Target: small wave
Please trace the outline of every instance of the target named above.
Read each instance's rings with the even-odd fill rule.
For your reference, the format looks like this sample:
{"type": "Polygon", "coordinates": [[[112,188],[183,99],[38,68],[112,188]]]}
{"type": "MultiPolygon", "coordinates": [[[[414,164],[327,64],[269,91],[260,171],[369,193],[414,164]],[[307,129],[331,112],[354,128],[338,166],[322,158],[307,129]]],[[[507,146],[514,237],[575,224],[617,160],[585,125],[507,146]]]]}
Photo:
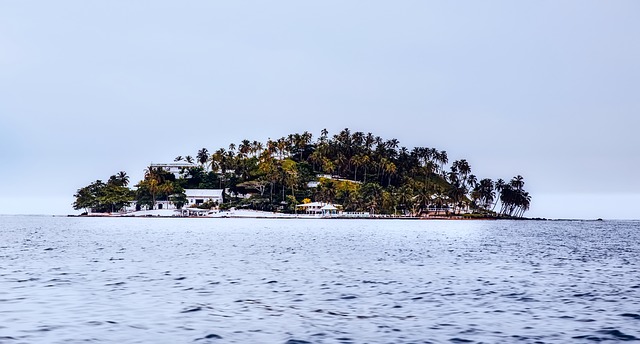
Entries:
{"type": "Polygon", "coordinates": [[[215,334],[209,334],[201,338],[196,339],[195,341],[208,340],[212,340],[223,339],[223,337],[219,335],[215,334]]]}
{"type": "Polygon", "coordinates": [[[635,319],[640,320],[640,314],[630,313],[624,313],[619,316],[632,318],[635,319]]]}
{"type": "Polygon", "coordinates": [[[640,340],[640,338],[630,335],[624,333],[616,329],[604,329],[596,332],[602,334],[610,336],[608,337],[602,337],[594,335],[582,335],[572,337],[575,339],[585,339],[595,341],[620,340],[618,341],[635,341],[640,340]]]}
{"type": "Polygon", "coordinates": [[[189,308],[180,312],[181,313],[188,313],[197,312],[202,310],[202,307],[198,307],[200,306],[197,307],[189,308]]]}

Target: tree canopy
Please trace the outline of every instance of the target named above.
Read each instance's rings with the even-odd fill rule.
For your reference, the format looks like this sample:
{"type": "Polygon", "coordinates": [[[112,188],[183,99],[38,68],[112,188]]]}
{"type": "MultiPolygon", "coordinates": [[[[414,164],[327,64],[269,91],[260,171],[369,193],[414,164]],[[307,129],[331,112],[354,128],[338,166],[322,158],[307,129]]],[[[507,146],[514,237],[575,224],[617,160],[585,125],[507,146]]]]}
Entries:
{"type": "MultiPolygon", "coordinates": [[[[449,156],[445,150],[427,147],[404,148],[397,139],[385,139],[371,133],[353,132],[346,128],[331,137],[325,128],[315,140],[310,132],[297,133],[264,142],[246,139],[212,150],[200,148],[193,159],[190,155],[176,157],[174,161],[198,162],[196,166],[186,167],[178,177],[162,170],[147,169],[144,179],[136,185],[135,198],[139,204],[153,207],[158,200],[170,200],[179,203],[183,200],[184,189],[225,188],[225,205],[275,211],[295,211],[295,204],[310,200],[341,204],[346,211],[364,211],[376,214],[393,214],[418,216],[429,213],[457,214],[463,212],[477,213],[489,216],[522,216],[529,209],[531,197],[524,189],[524,178],[519,175],[506,182],[502,179],[478,178],[466,159],[453,160],[449,165],[449,156]]],[[[113,190],[107,192],[99,180],[77,191],[75,208],[103,209],[108,206],[117,210],[125,200],[116,201],[118,193],[113,190]],[[108,198],[110,203],[96,201],[101,195],[108,198]]],[[[115,175],[105,184],[114,187],[123,182],[123,176],[115,175]]]]}
{"type": "Polygon", "coordinates": [[[131,203],[133,199],[133,192],[127,186],[129,183],[129,178],[125,172],[122,171],[117,174],[110,177],[106,183],[98,180],[85,187],[78,189],[74,196],[76,199],[72,206],[77,210],[84,209],[86,213],[90,210],[94,212],[115,212],[120,210],[131,203]]]}

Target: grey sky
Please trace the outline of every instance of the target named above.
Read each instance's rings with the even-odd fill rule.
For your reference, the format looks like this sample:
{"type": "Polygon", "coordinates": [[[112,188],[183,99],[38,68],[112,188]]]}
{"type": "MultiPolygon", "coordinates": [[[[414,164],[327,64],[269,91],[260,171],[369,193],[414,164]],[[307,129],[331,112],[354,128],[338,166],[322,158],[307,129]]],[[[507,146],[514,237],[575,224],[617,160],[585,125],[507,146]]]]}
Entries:
{"type": "Polygon", "coordinates": [[[176,155],[194,155],[199,148],[215,149],[246,138],[261,140],[309,130],[317,136],[323,127],[334,133],[345,127],[397,139],[405,146],[427,146],[449,151],[450,160],[466,158],[477,176],[507,179],[522,173],[533,198],[530,216],[640,218],[640,177],[640,140],[638,136],[640,101],[640,4],[636,1],[485,1],[481,2],[371,1],[273,2],[61,1],[3,1],[0,8],[0,213],[74,213],[70,206],[75,189],[124,169],[137,181],[147,163],[171,161],[176,155]]]}

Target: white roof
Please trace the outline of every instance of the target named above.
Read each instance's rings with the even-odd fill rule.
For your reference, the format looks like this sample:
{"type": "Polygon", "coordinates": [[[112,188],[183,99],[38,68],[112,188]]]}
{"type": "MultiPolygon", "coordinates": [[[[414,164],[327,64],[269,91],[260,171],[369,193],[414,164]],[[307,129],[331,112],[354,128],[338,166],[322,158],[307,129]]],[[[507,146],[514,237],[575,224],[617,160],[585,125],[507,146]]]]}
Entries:
{"type": "Polygon", "coordinates": [[[336,210],[338,209],[334,206],[329,204],[321,208],[323,210],[336,210]]]}
{"type": "Polygon", "coordinates": [[[300,204],[296,206],[301,207],[317,207],[323,209],[338,209],[332,204],[321,202],[311,202],[313,203],[300,204]],[[326,208],[326,207],[330,207],[331,208],[326,208]]]}
{"type": "Polygon", "coordinates": [[[192,197],[213,198],[222,198],[223,189],[185,189],[185,193],[187,197],[192,197]]]}
{"type": "Polygon", "coordinates": [[[153,167],[186,167],[184,168],[192,167],[196,167],[197,165],[193,163],[183,162],[173,162],[171,163],[151,163],[150,166],[153,167]]]}
{"type": "Polygon", "coordinates": [[[327,203],[319,202],[310,202],[312,203],[300,204],[299,203],[298,207],[321,207],[325,205],[327,203]]]}

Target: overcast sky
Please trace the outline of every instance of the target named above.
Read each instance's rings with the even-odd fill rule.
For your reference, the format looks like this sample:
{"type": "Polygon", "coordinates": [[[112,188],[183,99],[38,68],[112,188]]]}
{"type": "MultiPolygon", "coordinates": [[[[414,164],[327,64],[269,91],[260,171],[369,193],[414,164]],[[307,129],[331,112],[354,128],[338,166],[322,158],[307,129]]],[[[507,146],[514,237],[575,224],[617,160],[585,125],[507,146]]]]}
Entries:
{"type": "Polygon", "coordinates": [[[529,216],[564,218],[640,218],[640,17],[640,1],[314,1],[152,1],[0,1],[0,213],[70,214],[75,190],[124,169],[136,182],[149,162],[168,162],[178,155],[194,155],[202,146],[213,150],[244,139],[263,140],[306,130],[317,136],[324,127],[333,135],[344,127],[400,140],[401,145],[434,147],[448,152],[450,161],[467,158],[476,176],[508,179],[521,173],[533,198],[529,216]]]}

